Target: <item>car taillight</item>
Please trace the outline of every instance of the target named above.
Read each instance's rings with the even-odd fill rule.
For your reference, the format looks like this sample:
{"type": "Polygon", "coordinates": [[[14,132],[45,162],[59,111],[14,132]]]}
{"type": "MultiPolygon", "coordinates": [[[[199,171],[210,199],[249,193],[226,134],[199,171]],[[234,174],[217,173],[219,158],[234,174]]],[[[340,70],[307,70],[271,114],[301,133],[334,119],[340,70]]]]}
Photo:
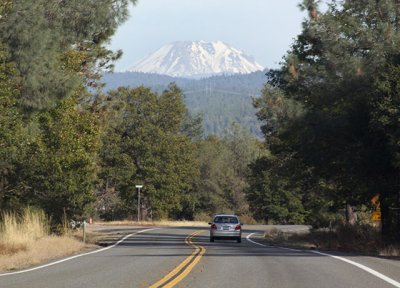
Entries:
{"type": "Polygon", "coordinates": [[[211,229],[217,229],[217,228],[216,224],[212,224],[211,227],[211,229]]]}
{"type": "Polygon", "coordinates": [[[235,230],[241,230],[241,226],[240,225],[236,225],[235,230]]]}

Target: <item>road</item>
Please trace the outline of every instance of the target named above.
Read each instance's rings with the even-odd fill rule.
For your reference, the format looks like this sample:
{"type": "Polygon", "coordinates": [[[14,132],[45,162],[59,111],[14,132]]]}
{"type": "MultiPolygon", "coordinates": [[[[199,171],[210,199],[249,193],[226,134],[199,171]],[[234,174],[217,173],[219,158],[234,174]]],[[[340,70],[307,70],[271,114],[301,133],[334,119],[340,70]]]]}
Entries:
{"type": "Polygon", "coordinates": [[[143,231],[145,228],[132,228],[129,233],[138,233],[127,238],[118,245],[99,252],[79,257],[60,263],[24,273],[0,276],[0,288],[23,288],[94,287],[186,287],[200,288],[225,287],[269,287],[284,288],[288,287],[321,288],[349,287],[354,288],[399,287],[400,277],[400,261],[361,256],[340,255],[340,259],[307,251],[292,250],[275,247],[258,245],[256,235],[265,228],[261,226],[246,226],[241,244],[231,241],[217,241],[210,243],[206,229],[202,227],[187,227],[161,228],[143,231]],[[363,265],[372,271],[366,271],[354,265],[354,263],[363,265]],[[250,238],[251,242],[245,238],[252,233],[257,233],[250,238]],[[343,259],[354,262],[344,262],[343,259]],[[382,279],[382,275],[389,278],[382,279]],[[392,284],[388,283],[392,279],[392,284]]]}

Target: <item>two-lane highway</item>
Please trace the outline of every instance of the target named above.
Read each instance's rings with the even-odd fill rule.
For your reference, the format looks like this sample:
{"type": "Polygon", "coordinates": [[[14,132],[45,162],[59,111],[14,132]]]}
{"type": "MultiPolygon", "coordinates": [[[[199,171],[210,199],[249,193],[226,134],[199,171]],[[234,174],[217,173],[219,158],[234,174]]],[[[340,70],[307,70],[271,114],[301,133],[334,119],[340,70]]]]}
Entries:
{"type": "MultiPolygon", "coordinates": [[[[245,239],[251,231],[243,233],[243,240],[240,244],[233,241],[217,241],[210,243],[206,228],[183,227],[167,228],[149,229],[139,228],[131,231],[132,235],[114,247],[35,270],[22,273],[0,276],[0,287],[8,288],[82,287],[207,287],[302,287],[306,288],[337,287],[367,288],[371,287],[400,287],[395,285],[400,281],[400,261],[357,256],[346,256],[342,258],[372,269],[368,272],[354,265],[332,257],[314,253],[310,251],[301,251],[258,245],[245,239]],[[372,271],[379,273],[394,281],[392,284],[378,277],[372,271]]],[[[246,229],[255,230],[248,225],[246,229]]],[[[251,241],[258,241],[252,237],[251,241]]]]}

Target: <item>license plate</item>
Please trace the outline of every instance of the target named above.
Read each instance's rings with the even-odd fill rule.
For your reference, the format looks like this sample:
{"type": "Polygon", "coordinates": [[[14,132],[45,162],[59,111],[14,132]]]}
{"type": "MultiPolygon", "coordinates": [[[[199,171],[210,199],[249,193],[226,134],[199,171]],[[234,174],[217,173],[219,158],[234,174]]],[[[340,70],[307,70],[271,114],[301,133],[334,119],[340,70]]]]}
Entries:
{"type": "Polygon", "coordinates": [[[223,230],[229,230],[231,228],[228,226],[223,226],[223,230]]]}

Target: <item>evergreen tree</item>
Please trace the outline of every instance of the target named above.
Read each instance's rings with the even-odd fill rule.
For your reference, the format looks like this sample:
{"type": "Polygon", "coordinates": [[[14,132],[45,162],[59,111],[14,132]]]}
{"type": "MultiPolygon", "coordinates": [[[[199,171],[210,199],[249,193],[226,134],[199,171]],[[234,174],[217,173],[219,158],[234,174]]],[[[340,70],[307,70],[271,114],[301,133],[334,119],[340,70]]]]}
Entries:
{"type": "Polygon", "coordinates": [[[20,78],[20,102],[27,110],[53,107],[59,100],[73,94],[83,77],[87,84],[93,84],[92,80],[98,78],[96,71],[97,67],[107,67],[110,60],[115,59],[120,53],[114,54],[103,46],[115,31],[117,27],[127,16],[127,7],[130,0],[102,0],[94,2],[89,0],[77,1],[14,0],[9,3],[5,12],[0,19],[0,41],[5,44],[8,51],[9,60],[15,62],[20,78]]]}
{"type": "Polygon", "coordinates": [[[109,171],[116,169],[121,172],[122,167],[127,167],[126,171],[117,178],[110,172],[102,177],[108,177],[129,209],[132,214],[136,209],[136,192],[135,185],[140,184],[144,185],[142,192],[144,206],[152,210],[154,217],[159,218],[177,215],[182,211],[184,203],[191,200],[186,196],[192,192],[192,184],[197,173],[197,167],[195,155],[195,146],[188,137],[180,133],[186,112],[181,93],[177,86],[173,85],[159,96],[147,88],[141,87],[133,89],[123,88],[110,92],[111,97],[121,99],[121,105],[122,121],[113,128],[110,140],[106,140],[104,149],[115,149],[116,154],[101,153],[109,165],[109,171]],[[117,159],[124,159],[119,163],[117,159]]]}
{"type": "MultiPolygon", "coordinates": [[[[380,105],[384,96],[381,87],[390,87],[385,84],[385,67],[394,60],[399,42],[398,6],[396,1],[345,1],[340,4],[332,0],[326,13],[320,12],[316,1],[304,1],[301,7],[309,12],[309,19],[303,25],[303,30],[287,56],[281,70],[271,72],[270,84],[277,86],[283,91],[285,96],[301,105],[304,109],[303,115],[291,124],[278,138],[280,144],[276,147],[293,153],[312,173],[325,187],[334,187],[336,205],[347,206],[347,218],[349,223],[354,222],[352,206],[368,203],[370,198],[377,193],[381,193],[383,210],[387,211],[389,206],[393,205],[393,195],[398,195],[399,188],[397,182],[398,169],[392,159],[394,146],[390,145],[388,134],[389,130],[382,126],[382,118],[376,122],[376,115],[390,113],[390,105],[380,105]],[[384,110],[379,111],[378,106],[389,108],[384,110]]],[[[384,235],[387,225],[388,213],[383,213],[384,235]]]]}
{"type": "Polygon", "coordinates": [[[268,153],[255,161],[250,165],[250,172],[247,178],[249,185],[246,194],[248,201],[256,219],[262,220],[273,223],[303,223],[309,214],[306,207],[311,206],[311,202],[306,205],[306,199],[311,199],[307,196],[311,193],[310,187],[312,182],[302,161],[289,149],[286,136],[291,134],[290,128],[301,119],[304,111],[301,105],[289,99],[286,99],[279,89],[266,85],[263,90],[262,97],[255,100],[254,105],[258,110],[257,115],[259,119],[263,123],[262,130],[265,136],[264,148],[268,153]]]}
{"type": "Polygon", "coordinates": [[[16,78],[16,71],[14,65],[6,61],[5,53],[2,45],[0,45],[0,208],[10,208],[18,206],[20,195],[19,190],[15,187],[17,183],[19,163],[23,153],[24,141],[22,136],[23,132],[23,125],[22,116],[18,109],[16,103],[19,93],[16,78]]]}
{"type": "Polygon", "coordinates": [[[225,212],[233,212],[242,215],[249,214],[249,206],[245,194],[248,184],[246,178],[249,172],[249,164],[257,158],[265,154],[263,151],[261,143],[238,125],[233,123],[231,127],[227,132],[225,137],[221,139],[215,136],[209,136],[205,139],[197,143],[198,147],[198,156],[200,164],[200,175],[196,185],[196,196],[195,200],[197,213],[204,212],[209,214],[225,212]]]}
{"type": "Polygon", "coordinates": [[[195,189],[196,193],[195,198],[195,204],[196,212],[206,212],[209,214],[227,212],[234,212],[229,200],[231,198],[230,194],[228,178],[234,178],[234,172],[232,168],[229,164],[232,155],[227,146],[222,140],[215,136],[208,136],[206,139],[198,143],[198,156],[200,167],[200,174],[195,189]]]}
{"type": "Polygon", "coordinates": [[[96,159],[99,148],[99,128],[97,116],[77,108],[77,97],[68,97],[54,108],[45,112],[41,112],[35,116],[35,121],[30,128],[34,133],[34,139],[27,147],[26,159],[20,173],[20,177],[26,186],[25,197],[19,201],[40,207],[50,216],[55,223],[61,223],[65,210],[68,218],[82,217],[87,212],[94,200],[94,185],[97,170],[96,159]]]}

